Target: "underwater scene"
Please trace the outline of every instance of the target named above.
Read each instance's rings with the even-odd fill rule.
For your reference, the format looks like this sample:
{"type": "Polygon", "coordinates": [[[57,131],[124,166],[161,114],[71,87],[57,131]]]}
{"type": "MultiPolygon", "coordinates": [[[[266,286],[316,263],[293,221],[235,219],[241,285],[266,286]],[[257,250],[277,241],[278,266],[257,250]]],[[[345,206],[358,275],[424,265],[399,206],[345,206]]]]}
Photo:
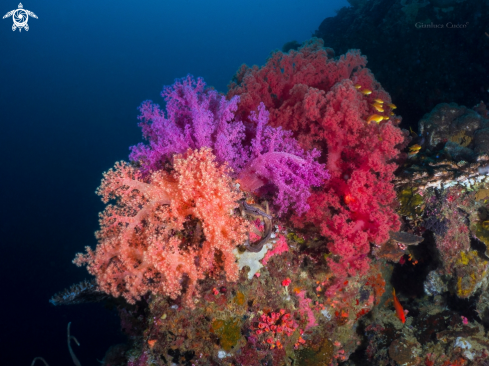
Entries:
{"type": "Polygon", "coordinates": [[[208,366],[489,366],[489,107],[489,0],[278,0],[78,1],[61,3],[48,0],[25,3],[2,1],[0,36],[0,149],[1,153],[0,220],[1,266],[0,366],[208,366]]]}

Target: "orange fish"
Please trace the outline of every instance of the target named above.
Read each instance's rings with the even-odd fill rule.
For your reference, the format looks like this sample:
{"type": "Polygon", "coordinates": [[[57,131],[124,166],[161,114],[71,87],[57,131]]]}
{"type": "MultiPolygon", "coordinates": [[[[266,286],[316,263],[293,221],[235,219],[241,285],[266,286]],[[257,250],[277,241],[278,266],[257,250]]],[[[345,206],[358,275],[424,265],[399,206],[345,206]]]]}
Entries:
{"type": "Polygon", "coordinates": [[[380,123],[383,119],[383,116],[381,115],[374,114],[370,116],[369,116],[367,120],[367,123],[369,123],[373,121],[378,122],[376,123],[380,123]]]}
{"type": "Polygon", "coordinates": [[[404,325],[405,321],[405,315],[404,310],[395,293],[395,289],[394,288],[392,293],[393,295],[394,306],[398,317],[404,325]]]}
{"type": "Polygon", "coordinates": [[[147,342],[151,350],[152,349],[153,349],[157,341],[156,339],[150,339],[152,340],[148,340],[147,342]]]}

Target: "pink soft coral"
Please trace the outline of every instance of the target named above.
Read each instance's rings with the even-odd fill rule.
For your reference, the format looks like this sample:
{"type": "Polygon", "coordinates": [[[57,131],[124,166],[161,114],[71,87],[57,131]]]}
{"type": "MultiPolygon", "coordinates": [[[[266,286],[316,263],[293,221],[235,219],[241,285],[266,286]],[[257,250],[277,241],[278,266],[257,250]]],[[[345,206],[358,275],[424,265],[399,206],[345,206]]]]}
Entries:
{"type": "Polygon", "coordinates": [[[312,300],[305,295],[307,295],[305,290],[296,293],[296,295],[299,301],[299,312],[303,318],[304,317],[307,316],[308,322],[305,328],[305,330],[314,327],[318,325],[317,321],[311,308],[312,302],[312,300]]]}
{"type": "Polygon", "coordinates": [[[310,186],[321,186],[323,179],[328,179],[329,175],[322,164],[317,163],[316,159],[320,156],[320,152],[315,149],[307,152],[302,149],[289,131],[284,131],[281,127],[275,128],[267,126],[269,114],[262,102],[258,107],[258,113],[251,112],[250,119],[256,124],[255,135],[251,142],[250,157],[243,170],[237,176],[243,190],[254,192],[267,184],[274,185],[276,193],[273,202],[278,211],[279,216],[285,212],[293,202],[296,213],[301,214],[309,209],[307,201],[310,195],[310,186]]]}
{"type": "Polygon", "coordinates": [[[401,131],[397,126],[399,119],[393,116],[390,97],[365,67],[366,59],[357,51],[351,51],[336,59],[330,58],[321,40],[312,40],[297,51],[291,51],[287,54],[278,51],[272,55],[265,66],[249,68],[244,65],[236,75],[236,83],[231,85],[227,98],[239,96],[240,101],[236,115],[248,120],[257,106],[263,102],[270,114],[270,125],[279,126],[292,131],[304,149],[319,148],[325,160],[331,179],[324,181],[324,189],[314,191],[307,201],[311,208],[303,217],[295,217],[294,222],[299,228],[309,223],[321,228],[322,235],[329,238],[328,249],[334,255],[327,260],[337,279],[328,292],[334,292],[348,275],[365,274],[369,268],[369,243],[380,244],[388,239],[390,231],[398,231],[400,223],[393,207],[395,203],[395,192],[391,181],[397,165],[391,161],[399,154],[398,146],[404,141],[401,131]],[[369,116],[379,114],[386,119],[379,123],[369,122],[369,116]]]}
{"type": "Polygon", "coordinates": [[[100,289],[116,297],[122,295],[132,304],[148,292],[165,295],[175,298],[182,293],[184,282],[186,286],[184,299],[187,305],[192,306],[192,296],[198,296],[197,288],[198,280],[203,279],[208,272],[224,271],[229,282],[238,279],[238,269],[232,250],[245,240],[247,227],[244,220],[232,214],[241,195],[233,189],[226,166],[218,167],[209,148],[193,152],[189,151],[186,157],[177,155],[174,160],[174,172],[170,174],[160,171],[153,172],[150,177],[143,179],[140,172],[126,163],[117,163],[114,170],[106,172],[98,193],[106,203],[111,199],[118,199],[114,205],[109,205],[100,216],[101,229],[97,233],[98,245],[95,251],[87,247],[87,254],[78,254],[73,263],[79,265],[86,264],[90,273],[95,275],[100,289]]]}
{"type": "Polygon", "coordinates": [[[273,248],[267,251],[262,261],[263,266],[264,265],[268,265],[267,264],[270,258],[276,255],[278,255],[288,251],[289,249],[286,238],[283,235],[279,234],[277,242],[274,244],[273,248]]]}

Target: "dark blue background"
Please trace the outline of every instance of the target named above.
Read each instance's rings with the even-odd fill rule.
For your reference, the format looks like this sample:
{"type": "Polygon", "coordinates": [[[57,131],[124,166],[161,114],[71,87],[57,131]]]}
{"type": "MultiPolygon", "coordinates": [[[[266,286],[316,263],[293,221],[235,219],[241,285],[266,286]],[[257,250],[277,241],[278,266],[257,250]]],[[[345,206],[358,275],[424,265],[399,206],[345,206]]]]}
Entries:
{"type": "MultiPolygon", "coordinates": [[[[0,366],[28,366],[35,356],[42,356],[53,366],[72,365],[66,345],[66,324],[72,321],[72,332],[81,343],[81,347],[74,346],[82,365],[97,365],[110,345],[124,341],[120,333],[117,315],[97,304],[55,308],[47,302],[53,294],[70,285],[88,277],[86,269],[79,269],[71,263],[76,253],[96,244],[93,233],[98,227],[97,216],[104,206],[94,193],[104,172],[118,160],[127,159],[128,147],[142,140],[136,118],[138,105],[147,98],[161,103],[159,93],[163,86],[188,73],[204,77],[208,84],[223,92],[241,63],[262,65],[271,51],[294,39],[301,42],[309,38],[325,17],[334,15],[334,10],[346,5],[346,0],[253,0],[93,1],[36,1],[23,2],[24,8],[34,12],[40,19],[29,18],[30,31],[12,32],[12,17],[0,21],[0,352],[0,366]]],[[[0,16],[18,7],[18,2],[5,0],[0,3],[0,16]]]]}

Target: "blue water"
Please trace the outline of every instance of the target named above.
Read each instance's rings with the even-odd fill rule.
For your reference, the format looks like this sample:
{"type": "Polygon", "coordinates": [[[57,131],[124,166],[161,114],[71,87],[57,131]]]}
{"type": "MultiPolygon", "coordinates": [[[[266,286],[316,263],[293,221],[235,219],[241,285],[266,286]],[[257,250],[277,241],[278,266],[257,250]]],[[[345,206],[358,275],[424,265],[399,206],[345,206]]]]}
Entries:
{"type": "MultiPolygon", "coordinates": [[[[127,159],[128,147],[142,140],[136,118],[138,105],[147,98],[161,103],[159,95],[163,85],[172,84],[174,79],[190,73],[203,77],[207,83],[224,92],[234,73],[242,63],[263,65],[271,51],[292,40],[303,41],[309,38],[325,17],[335,15],[335,10],[347,4],[346,0],[234,0],[96,1],[92,0],[64,2],[46,0],[23,2],[24,8],[36,14],[39,19],[29,18],[29,31],[12,31],[12,17],[0,20],[0,277],[1,281],[0,366],[29,365],[35,356],[43,356],[51,366],[71,365],[71,360],[66,345],[66,324],[72,322],[72,333],[81,343],[75,350],[83,366],[97,364],[109,346],[123,341],[116,313],[99,305],[84,305],[69,307],[54,307],[47,302],[54,293],[89,276],[85,268],[79,269],[70,262],[86,245],[95,246],[94,232],[98,226],[98,214],[104,206],[94,192],[100,181],[102,172],[113,166],[114,161],[127,159]]],[[[0,3],[1,16],[18,7],[18,2],[5,0],[0,3]]]]}

